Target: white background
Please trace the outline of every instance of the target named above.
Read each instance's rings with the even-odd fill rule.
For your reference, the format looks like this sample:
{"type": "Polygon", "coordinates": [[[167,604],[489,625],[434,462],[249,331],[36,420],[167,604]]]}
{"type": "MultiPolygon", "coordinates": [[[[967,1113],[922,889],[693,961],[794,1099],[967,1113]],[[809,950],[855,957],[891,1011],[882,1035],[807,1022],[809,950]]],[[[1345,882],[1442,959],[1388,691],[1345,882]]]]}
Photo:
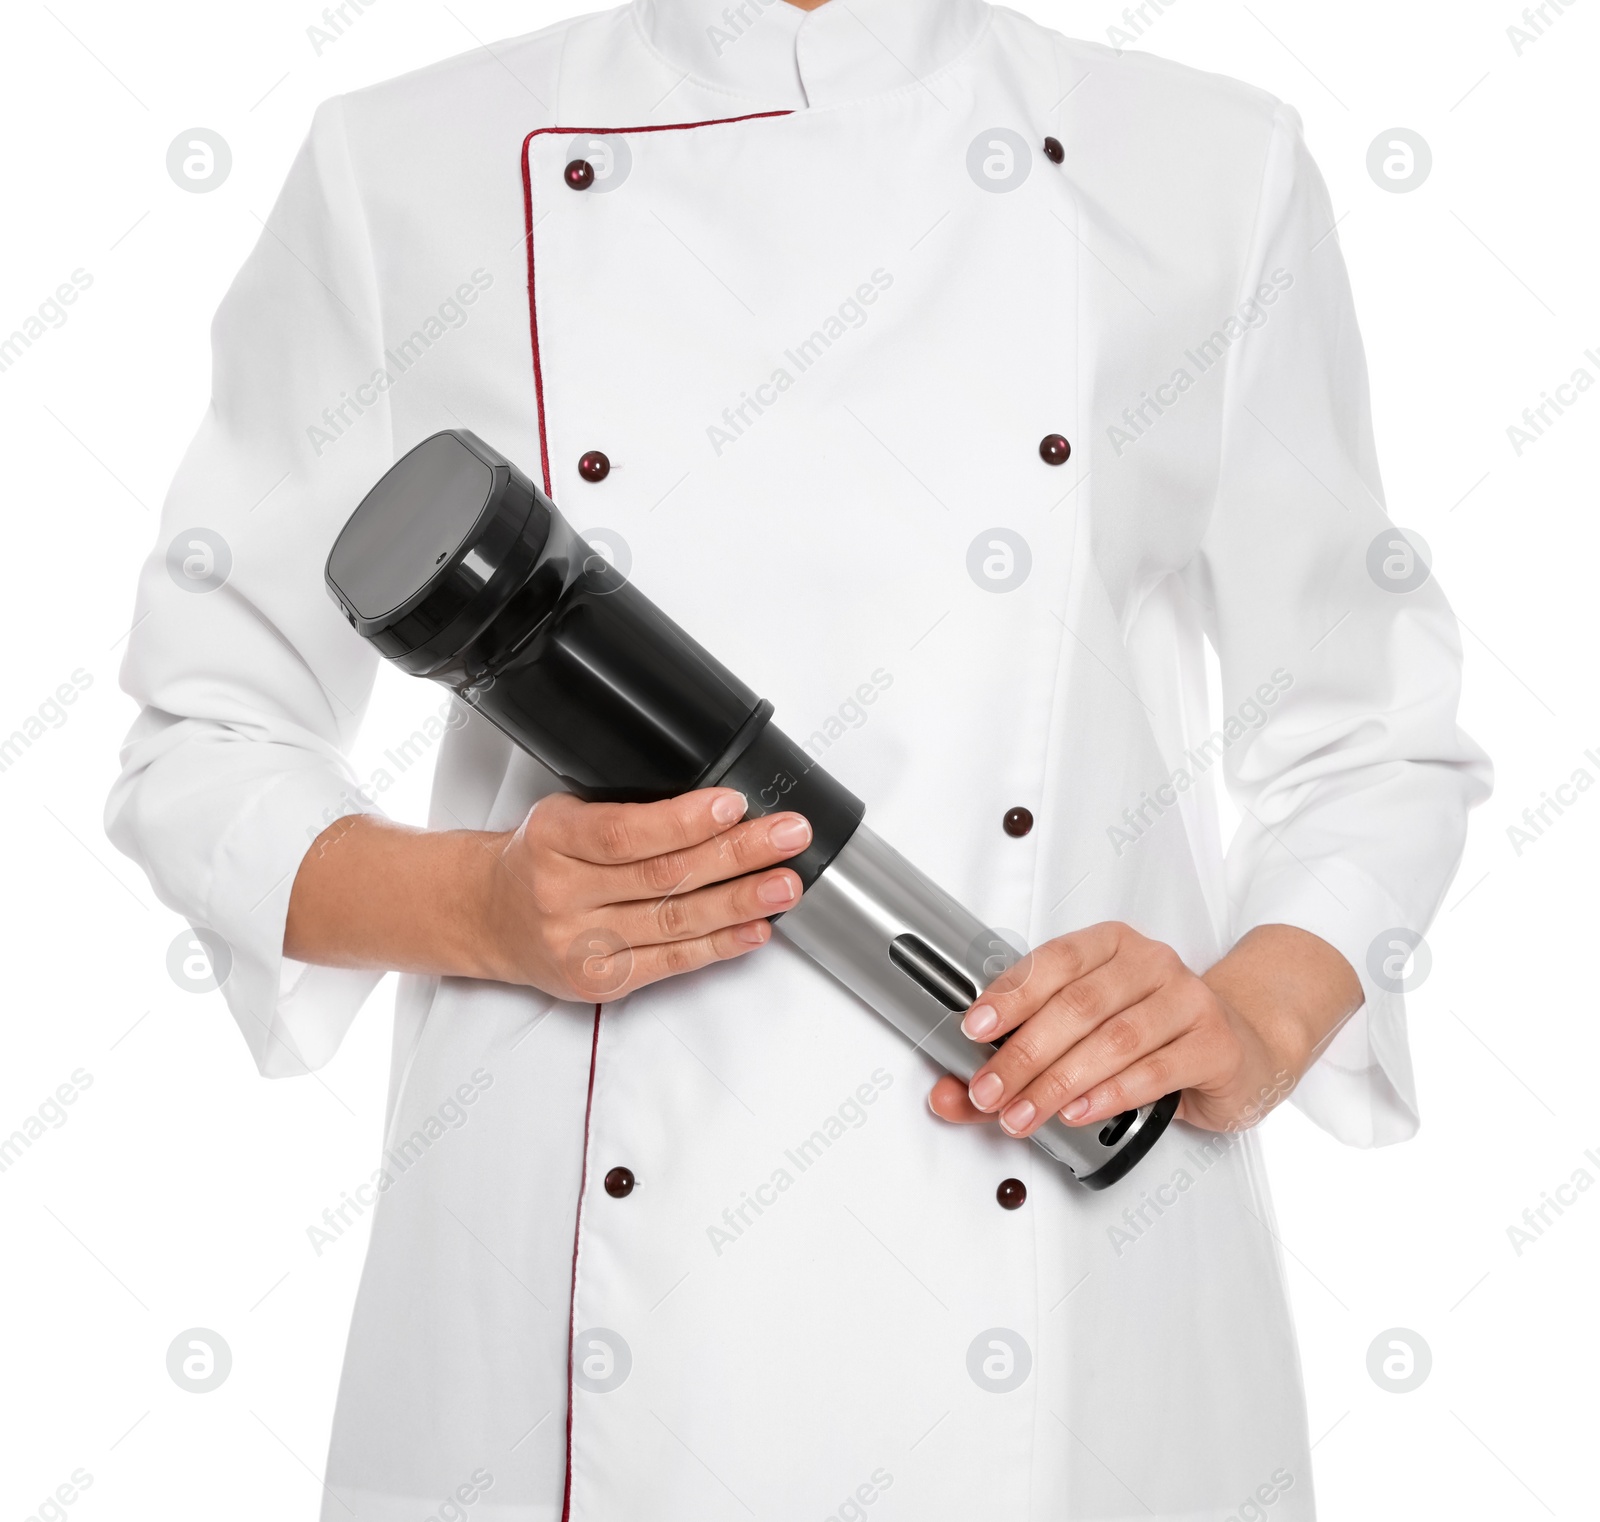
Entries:
{"type": "MultiPolygon", "coordinates": [[[[182,926],[102,836],[101,809],[133,707],[116,686],[136,564],[153,542],[161,496],[208,400],[210,315],[259,231],[317,101],[561,17],[576,0],[378,0],[319,55],[308,36],[315,1],[21,0],[5,10],[0,118],[0,337],[81,268],[94,279],[67,317],[0,375],[5,537],[0,739],[81,669],[93,685],[0,776],[7,942],[0,1138],[81,1068],[93,1083],[0,1178],[0,1522],[28,1517],[77,1469],[93,1478],[64,1514],[85,1519],[313,1518],[345,1333],[364,1248],[365,1226],[316,1255],[306,1229],[370,1173],[378,1147],[387,1067],[389,984],[374,997],[335,1061],[315,1077],[268,1084],[257,1077],[219,994],[187,994],[167,975],[167,948],[182,926]],[[172,1338],[195,1326],[217,1330],[233,1349],[232,1375],[208,1396],[180,1390],[165,1371],[172,1338]],[[197,125],[222,133],[235,159],[225,185],[188,194],[167,176],[167,145],[197,125]]],[[[1497,795],[1478,815],[1459,877],[1430,936],[1434,969],[1410,1003],[1425,1129],[1412,1144],[1365,1154],[1341,1148],[1285,1108],[1265,1136],[1303,1351],[1322,1516],[1328,1519],[1594,1517],[1597,1189],[1584,1193],[1518,1254],[1507,1230],[1580,1168],[1600,1182],[1592,948],[1600,788],[1580,800],[1519,854],[1506,828],[1580,767],[1600,781],[1600,707],[1593,678],[1596,390],[1518,457],[1506,429],[1581,365],[1600,380],[1600,305],[1594,297],[1598,7],[1545,5],[1545,35],[1517,50],[1515,5],[1475,0],[1171,0],[1133,45],[1252,81],[1298,106],[1334,197],[1371,363],[1377,432],[1392,516],[1423,535],[1461,619],[1468,663],[1464,724],[1497,761],[1497,795]],[[1368,145],[1394,126],[1422,133],[1436,160],[1425,185],[1396,195],[1368,176],[1368,145]],[[1432,1374],[1408,1395],[1381,1389],[1367,1371],[1368,1345],[1394,1326],[1431,1347],[1432,1374]]],[[[364,776],[438,698],[386,672],[356,762],[364,776]]],[[[1064,32],[1104,41],[1121,8],[1098,0],[1032,0],[1021,7],[1064,32]]],[[[421,822],[428,779],[419,765],[383,800],[392,813],[421,822]]]]}

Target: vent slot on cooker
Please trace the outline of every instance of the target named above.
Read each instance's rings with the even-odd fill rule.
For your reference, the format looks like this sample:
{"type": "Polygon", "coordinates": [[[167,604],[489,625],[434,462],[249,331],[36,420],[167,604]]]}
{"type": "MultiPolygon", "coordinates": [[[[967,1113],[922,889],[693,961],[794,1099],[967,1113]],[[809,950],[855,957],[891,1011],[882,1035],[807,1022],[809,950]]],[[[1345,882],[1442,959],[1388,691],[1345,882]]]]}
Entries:
{"type": "Polygon", "coordinates": [[[948,1009],[954,1012],[965,1012],[976,999],[978,991],[960,971],[916,935],[904,933],[894,939],[889,948],[890,959],[895,966],[948,1009]]]}

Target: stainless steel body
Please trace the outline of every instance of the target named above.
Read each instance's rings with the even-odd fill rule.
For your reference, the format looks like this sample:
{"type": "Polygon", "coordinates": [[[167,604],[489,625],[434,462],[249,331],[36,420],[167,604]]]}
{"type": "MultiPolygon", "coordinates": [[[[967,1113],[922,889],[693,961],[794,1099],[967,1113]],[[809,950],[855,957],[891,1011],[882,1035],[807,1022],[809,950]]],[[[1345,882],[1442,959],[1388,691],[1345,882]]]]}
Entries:
{"type": "MultiPolygon", "coordinates": [[[[775,921],[777,931],[855,993],[941,1067],[966,1080],[997,1050],[996,1044],[970,1040],[961,1030],[962,1016],[980,991],[1025,953],[1010,945],[863,824],[794,908],[775,921]]],[[[1176,1106],[1172,1097],[1097,1126],[1071,1127],[1054,1116],[1030,1138],[1091,1188],[1118,1178],[1148,1149],[1176,1106]]]]}

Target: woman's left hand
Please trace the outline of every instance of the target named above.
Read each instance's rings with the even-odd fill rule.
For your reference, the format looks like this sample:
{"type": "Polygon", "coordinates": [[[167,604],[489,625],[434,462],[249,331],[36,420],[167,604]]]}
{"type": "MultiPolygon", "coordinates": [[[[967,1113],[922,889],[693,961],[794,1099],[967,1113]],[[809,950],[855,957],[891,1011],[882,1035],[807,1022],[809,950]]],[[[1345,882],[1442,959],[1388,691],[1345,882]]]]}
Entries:
{"type": "Polygon", "coordinates": [[[1291,1091],[1319,1048],[1361,1001],[1360,986],[1346,959],[1314,934],[1284,926],[1258,927],[1203,978],[1190,971],[1171,947],[1109,921],[1046,942],[985,990],[963,1021],[963,1032],[976,1041],[1010,1036],[965,1086],[951,1075],[937,1081],[929,1098],[935,1114],[953,1123],[997,1120],[1009,1134],[1027,1137],[1054,1113],[1071,1125],[1088,1126],[1182,1090],[1178,1118],[1208,1130],[1239,1130],[1254,1124],[1291,1091]]]}

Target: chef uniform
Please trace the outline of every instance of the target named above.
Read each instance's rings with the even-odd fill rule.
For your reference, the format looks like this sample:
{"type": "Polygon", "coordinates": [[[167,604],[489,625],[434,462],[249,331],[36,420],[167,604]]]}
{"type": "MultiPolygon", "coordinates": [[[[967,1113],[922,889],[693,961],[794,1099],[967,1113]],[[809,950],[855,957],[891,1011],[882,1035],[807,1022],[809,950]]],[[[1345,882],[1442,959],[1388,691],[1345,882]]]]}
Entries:
{"type": "MultiPolygon", "coordinates": [[[[290,1077],[327,1063],[377,975],[294,964],[281,954],[289,887],[310,840],[341,814],[381,810],[383,781],[348,764],[377,660],[323,593],[322,560],[349,511],[396,457],[434,430],[463,425],[512,455],[661,607],[777,706],[777,721],[867,803],[872,827],[986,920],[1031,944],[1102,919],[1124,919],[1203,970],[1253,925],[1300,925],[1343,952],[1366,998],[1293,1095],[1317,1124],[1358,1147],[1403,1139],[1417,1124],[1401,1000],[1372,943],[1425,930],[1455,867],[1488,764],[1456,726],[1459,640],[1437,583],[1384,515],[1362,351],[1328,198],[1291,108],[1231,80],[1061,37],[982,0],[834,0],[812,13],[761,0],[638,0],[327,102],[214,326],[215,398],[167,500],[161,543],[145,571],[123,681],[140,703],[108,824],[169,904],[231,948],[226,996],[263,1074],[290,1077]],[[1245,822],[1224,854],[1214,806],[1224,778],[1245,822]],[[1204,639],[1221,657],[1221,710],[1207,712],[1204,639]]],[[[1295,1342],[1257,1141],[1175,1125],[1125,1182],[1095,1195],[1029,1144],[930,1115],[931,1063],[791,947],[781,943],[597,1008],[471,979],[403,978],[372,1232],[334,1424],[326,1519],[907,1519],[1312,1516],[1309,1456],[1295,1342]]],[[[557,784],[481,719],[456,709],[438,747],[431,825],[503,831],[557,784]]]]}

